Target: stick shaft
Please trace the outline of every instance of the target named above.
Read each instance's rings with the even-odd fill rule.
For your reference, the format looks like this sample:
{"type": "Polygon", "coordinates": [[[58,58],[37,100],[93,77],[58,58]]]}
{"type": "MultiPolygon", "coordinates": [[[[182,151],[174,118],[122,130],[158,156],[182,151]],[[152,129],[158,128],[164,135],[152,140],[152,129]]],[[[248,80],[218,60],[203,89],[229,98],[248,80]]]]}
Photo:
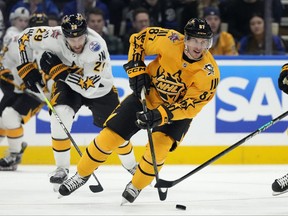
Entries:
{"type": "MultiPolygon", "coordinates": [[[[60,118],[53,106],[50,102],[46,96],[38,83],[36,83],[37,88],[40,93],[45,101],[47,105],[52,111],[55,117],[59,123],[70,140],[80,156],[82,157],[82,153],[78,146],[74,140],[70,133],[60,118]]],[[[103,191],[103,189],[99,181],[94,173],[92,173],[93,176],[97,182],[99,187],[101,187],[103,191]]],[[[101,192],[101,189],[100,190],[101,192]]]]}
{"type": "Polygon", "coordinates": [[[185,175],[173,181],[168,181],[160,179],[159,180],[158,184],[156,183],[155,187],[161,187],[165,188],[165,187],[169,188],[181,182],[195,173],[199,171],[210,164],[223,156],[237,147],[242,144],[249,140],[258,134],[266,130],[273,125],[279,121],[284,118],[288,115],[288,111],[285,112],[274,119],[268,122],[256,130],[240,140],[231,146],[227,148],[204,163],[194,169],[185,175]]]}

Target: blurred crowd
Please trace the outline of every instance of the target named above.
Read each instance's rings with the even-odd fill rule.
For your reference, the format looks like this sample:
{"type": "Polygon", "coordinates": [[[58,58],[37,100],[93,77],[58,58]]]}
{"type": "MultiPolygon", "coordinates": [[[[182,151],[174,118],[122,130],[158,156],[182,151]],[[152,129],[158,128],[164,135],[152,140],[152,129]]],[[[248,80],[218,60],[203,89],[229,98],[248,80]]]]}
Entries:
{"type": "MultiPolygon", "coordinates": [[[[63,0],[59,1],[53,0],[0,0],[0,31],[1,45],[4,40],[5,32],[12,26],[16,27],[20,25],[21,30],[27,27],[30,14],[35,13],[44,13],[49,17],[49,26],[56,26],[60,24],[63,16],[79,12],[85,15],[87,19],[88,26],[98,32],[106,40],[110,54],[114,55],[121,54],[127,55],[129,44],[129,38],[132,33],[136,33],[149,26],[155,26],[173,29],[183,33],[184,26],[190,18],[196,17],[201,18],[205,18],[213,30],[214,36],[213,45],[210,51],[215,55],[237,55],[242,54],[265,55],[265,0],[80,0],[63,0]]],[[[282,55],[288,53],[288,47],[287,42],[279,33],[279,27],[284,10],[281,0],[273,0],[271,4],[271,14],[272,18],[271,23],[271,43],[273,55],[282,55]]]]}

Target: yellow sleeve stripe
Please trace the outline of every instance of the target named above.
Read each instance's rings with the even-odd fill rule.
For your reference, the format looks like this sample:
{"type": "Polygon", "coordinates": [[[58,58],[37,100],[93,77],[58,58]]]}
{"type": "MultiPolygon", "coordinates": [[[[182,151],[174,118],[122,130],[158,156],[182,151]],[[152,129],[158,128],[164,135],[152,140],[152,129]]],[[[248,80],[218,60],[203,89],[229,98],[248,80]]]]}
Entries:
{"type": "Polygon", "coordinates": [[[61,73],[66,70],[68,70],[68,66],[65,66],[67,65],[60,63],[62,64],[59,64],[53,67],[52,68],[50,71],[50,73],[49,73],[52,79],[54,80],[55,76],[56,77],[61,73]]]}
{"type": "Polygon", "coordinates": [[[27,76],[27,75],[31,70],[35,69],[35,67],[33,63],[28,63],[24,65],[18,72],[18,74],[20,77],[22,79],[27,76]]]}
{"type": "Polygon", "coordinates": [[[0,76],[4,75],[5,74],[10,73],[12,72],[8,69],[2,69],[4,70],[0,71],[0,76]]]}

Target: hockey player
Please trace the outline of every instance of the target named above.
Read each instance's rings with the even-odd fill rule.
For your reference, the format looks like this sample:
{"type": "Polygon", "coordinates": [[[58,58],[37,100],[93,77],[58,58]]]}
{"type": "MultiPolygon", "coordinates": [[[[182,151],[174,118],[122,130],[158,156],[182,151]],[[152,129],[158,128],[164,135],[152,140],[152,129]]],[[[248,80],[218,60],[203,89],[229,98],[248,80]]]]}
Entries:
{"type": "MultiPolygon", "coordinates": [[[[52,78],[55,82],[52,89],[51,102],[66,128],[70,131],[73,123],[73,119],[78,110],[84,105],[90,109],[93,115],[95,126],[102,127],[107,118],[119,103],[119,99],[117,91],[113,84],[113,79],[109,55],[105,41],[95,32],[87,27],[86,21],[81,14],[73,14],[64,17],[61,26],[54,27],[32,28],[26,29],[19,38],[19,46],[22,65],[18,66],[19,75],[31,90],[37,92],[36,82],[41,85],[41,76],[32,63],[31,54],[32,50],[47,50],[43,53],[40,63],[41,69],[52,78]]],[[[50,178],[50,182],[55,185],[54,190],[58,190],[57,185],[61,184],[68,176],[70,161],[70,153],[71,143],[65,132],[54,115],[51,114],[51,123],[52,147],[57,168],[50,178]]],[[[136,167],[136,163],[132,146],[128,140],[123,140],[117,151],[123,165],[129,172],[134,173],[136,167]]]]}
{"type": "MultiPolygon", "coordinates": [[[[282,194],[288,192],[288,174],[284,175],[284,176],[277,179],[272,183],[272,189],[273,193],[272,193],[274,196],[282,194]]],[[[283,65],[281,69],[281,72],[278,79],[278,85],[279,89],[288,94],[288,63],[287,63],[283,65]]]]}
{"type": "MultiPolygon", "coordinates": [[[[23,140],[24,132],[23,124],[27,123],[33,115],[34,116],[44,104],[33,92],[26,90],[22,80],[18,75],[18,72],[16,68],[19,64],[18,53],[18,36],[23,29],[19,32],[14,30],[15,34],[10,34],[10,40],[6,37],[5,43],[2,52],[2,58],[0,64],[0,81],[1,89],[4,95],[1,100],[0,105],[0,141],[7,137],[9,146],[8,155],[0,159],[0,171],[12,171],[16,170],[18,165],[21,161],[22,155],[28,144],[23,140]]],[[[44,14],[34,14],[30,17],[29,22],[30,27],[42,25],[43,26],[48,25],[48,17],[44,14]]],[[[26,9],[21,12],[27,17],[28,10],[25,14],[26,9]]],[[[33,54],[35,60],[37,58],[36,53],[33,54]]],[[[14,12],[14,13],[18,13],[18,9],[14,12]]],[[[21,13],[17,14],[20,16],[21,13]]]]}
{"type": "MultiPolygon", "coordinates": [[[[219,69],[213,57],[208,50],[211,46],[213,34],[209,26],[205,20],[195,18],[190,20],[185,27],[185,36],[176,31],[157,27],[150,27],[130,37],[130,48],[128,56],[128,63],[124,67],[129,77],[130,86],[134,93],[129,95],[112,114],[108,119],[105,127],[89,146],[77,165],[77,173],[62,184],[58,190],[61,195],[68,195],[87,182],[91,173],[101,165],[107,158],[124,140],[128,140],[141,129],[153,128],[152,135],[158,170],[162,167],[169,152],[175,150],[181,142],[189,128],[191,121],[214,96],[220,77],[219,69]],[[143,113],[140,98],[140,93],[143,87],[147,90],[146,96],[148,111],[143,113]],[[158,55],[147,67],[144,62],[145,55],[158,55]]],[[[149,146],[148,144],[133,177],[122,194],[124,202],[134,202],[142,189],[149,185],[155,176],[149,146]]]]}

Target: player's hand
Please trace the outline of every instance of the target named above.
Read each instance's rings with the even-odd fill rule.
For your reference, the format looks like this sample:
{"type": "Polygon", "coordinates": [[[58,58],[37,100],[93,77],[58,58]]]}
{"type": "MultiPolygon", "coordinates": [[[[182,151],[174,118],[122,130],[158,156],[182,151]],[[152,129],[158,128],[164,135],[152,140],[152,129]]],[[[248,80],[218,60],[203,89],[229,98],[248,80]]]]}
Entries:
{"type": "Polygon", "coordinates": [[[171,118],[172,120],[173,115],[168,109],[168,108],[162,105],[160,105],[157,109],[149,110],[146,112],[143,111],[139,112],[136,113],[136,118],[137,118],[136,122],[135,122],[138,127],[142,129],[153,128],[157,126],[159,126],[169,123],[167,124],[171,123],[171,118]]]}
{"type": "Polygon", "coordinates": [[[283,65],[281,71],[281,72],[278,79],[278,86],[280,90],[281,90],[287,94],[288,94],[288,63],[287,63],[283,65]]]}
{"type": "Polygon", "coordinates": [[[56,55],[50,52],[45,51],[42,55],[41,59],[40,60],[40,66],[44,73],[50,76],[54,81],[58,81],[59,79],[64,80],[65,80],[68,75],[68,71],[69,67],[67,65],[63,64],[60,58],[56,55]]]}
{"type": "Polygon", "coordinates": [[[38,93],[39,93],[38,88],[37,90],[36,83],[37,83],[42,87],[44,87],[45,86],[43,80],[42,81],[42,76],[38,69],[36,69],[32,62],[28,63],[25,63],[18,66],[17,67],[19,77],[24,81],[26,87],[32,91],[38,93]]]}
{"type": "Polygon", "coordinates": [[[136,97],[141,98],[141,92],[144,86],[147,94],[149,94],[150,89],[150,85],[151,81],[150,76],[146,73],[144,73],[137,76],[130,78],[129,79],[130,88],[131,88],[135,96],[138,96],[136,97]]]}
{"type": "Polygon", "coordinates": [[[5,68],[2,65],[0,68],[0,85],[1,89],[4,93],[7,92],[12,92],[14,91],[14,87],[13,82],[14,78],[10,70],[5,68]]]}

